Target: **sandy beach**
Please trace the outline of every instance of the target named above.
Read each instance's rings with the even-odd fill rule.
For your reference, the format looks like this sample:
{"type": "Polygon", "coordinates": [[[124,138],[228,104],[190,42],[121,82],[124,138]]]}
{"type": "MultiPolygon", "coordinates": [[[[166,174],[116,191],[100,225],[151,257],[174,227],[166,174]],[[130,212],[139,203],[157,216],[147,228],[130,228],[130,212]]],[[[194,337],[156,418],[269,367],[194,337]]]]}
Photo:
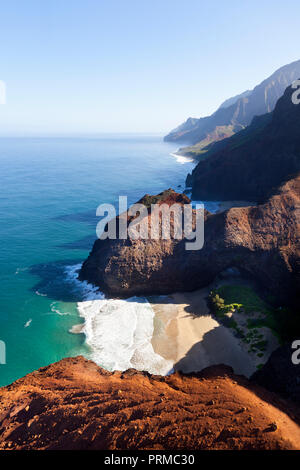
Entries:
{"type": "Polygon", "coordinates": [[[211,312],[207,302],[210,291],[228,284],[250,287],[251,282],[235,277],[231,272],[230,277],[221,278],[211,286],[191,292],[184,292],[146,298],[136,297],[125,299],[105,299],[89,300],[78,303],[78,310],[85,323],[73,325],[68,331],[73,334],[85,334],[89,352],[89,357],[102,367],[109,370],[125,370],[131,368],[147,371],[155,375],[166,375],[176,370],[186,373],[200,371],[209,366],[224,364],[232,367],[235,373],[249,377],[268,360],[271,353],[280,345],[273,331],[265,325],[250,328],[248,321],[255,319],[264,319],[263,312],[247,312],[231,311],[219,318],[211,312]]]}
{"type": "Polygon", "coordinates": [[[241,345],[239,340],[230,329],[222,325],[210,314],[206,300],[210,289],[206,288],[194,292],[173,294],[167,297],[160,297],[149,299],[155,314],[155,322],[152,343],[155,352],[174,363],[174,370],[179,370],[186,373],[201,370],[206,367],[216,364],[225,364],[231,366],[236,374],[242,374],[248,377],[256,370],[256,362],[253,358],[241,345]]]}

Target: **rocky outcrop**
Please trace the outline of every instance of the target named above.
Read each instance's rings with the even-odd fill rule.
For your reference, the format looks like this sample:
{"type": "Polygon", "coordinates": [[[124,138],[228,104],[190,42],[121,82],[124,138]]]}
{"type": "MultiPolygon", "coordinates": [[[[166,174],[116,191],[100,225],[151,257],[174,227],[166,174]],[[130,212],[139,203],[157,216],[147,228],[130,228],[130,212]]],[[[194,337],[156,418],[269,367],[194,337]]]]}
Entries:
{"type": "MultiPolygon", "coordinates": [[[[95,284],[110,295],[128,297],[132,295],[151,294],[163,294],[179,291],[193,290],[208,285],[221,272],[230,267],[235,267],[248,276],[255,279],[264,289],[266,293],[271,293],[278,301],[291,303],[299,288],[299,265],[300,255],[299,238],[300,176],[282,186],[279,191],[263,204],[256,206],[233,208],[222,213],[215,214],[205,213],[205,241],[202,250],[189,251],[185,249],[185,240],[134,240],[129,238],[125,240],[97,240],[88,258],[83,264],[79,278],[95,284]]],[[[172,192],[171,201],[179,200],[182,196],[172,192]]],[[[153,200],[158,200],[156,195],[153,200]]]]}
{"type": "Polygon", "coordinates": [[[289,398],[300,405],[300,364],[297,365],[292,362],[292,355],[295,349],[292,349],[290,344],[281,347],[272,353],[266,364],[252,376],[252,380],[266,388],[279,394],[285,398],[289,398]]]}
{"type": "Polygon", "coordinates": [[[296,91],[289,87],[285,92],[283,97],[279,100],[272,115],[266,115],[256,119],[247,129],[220,143],[215,144],[206,158],[198,163],[188,180],[189,185],[192,185],[193,198],[205,200],[225,200],[238,199],[254,201],[259,201],[266,198],[280,184],[300,172],[300,106],[292,103],[292,94],[296,91]]]}
{"type": "MultiPolygon", "coordinates": [[[[88,258],[83,264],[79,276],[79,280],[85,280],[100,287],[102,291],[115,296],[125,296],[156,293],[163,294],[185,289],[188,265],[182,266],[182,251],[184,247],[183,240],[174,240],[174,238],[167,240],[158,239],[134,240],[129,237],[125,239],[109,239],[96,241],[88,258]]],[[[139,202],[149,207],[153,204],[187,204],[191,201],[186,195],[178,193],[170,189],[156,196],[145,195],[139,202]]],[[[126,221],[131,222],[132,218],[128,216],[126,221]]],[[[117,217],[117,227],[119,222],[117,217]]]]}
{"type": "MultiPolygon", "coordinates": [[[[184,123],[175,129],[165,137],[165,141],[171,141],[188,142],[194,144],[207,140],[209,135],[212,137],[219,126],[223,127],[223,129],[227,126],[237,132],[250,124],[254,116],[261,115],[273,111],[276,103],[283,94],[285,90],[292,82],[300,77],[300,61],[296,61],[279,69],[250,92],[248,91],[228,100],[213,114],[210,116],[198,119],[190,118],[184,123]]],[[[226,137],[226,133],[224,133],[224,138],[226,137]]]]}
{"type": "Polygon", "coordinates": [[[200,373],[185,376],[178,373],[165,377],[154,376],[133,370],[112,373],[99,368],[96,364],[81,357],[66,359],[32,373],[10,385],[0,389],[0,450],[7,450],[114,450],[118,449],[135,450],[139,449],[174,450],[217,449],[300,449],[299,409],[290,403],[280,400],[273,394],[239,376],[235,376],[229,367],[217,366],[206,369],[200,373]]]}

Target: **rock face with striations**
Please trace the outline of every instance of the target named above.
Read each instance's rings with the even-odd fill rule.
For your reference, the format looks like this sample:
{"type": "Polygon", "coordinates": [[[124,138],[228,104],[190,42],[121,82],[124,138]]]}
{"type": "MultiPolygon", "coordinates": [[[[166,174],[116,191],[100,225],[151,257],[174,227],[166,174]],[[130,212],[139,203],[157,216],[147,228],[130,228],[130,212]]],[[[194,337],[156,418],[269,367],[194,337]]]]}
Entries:
{"type": "Polygon", "coordinates": [[[215,143],[210,152],[215,148],[214,152],[205,159],[199,162],[188,179],[188,183],[192,186],[193,198],[205,200],[226,200],[237,199],[255,201],[264,200],[279,184],[300,172],[300,106],[292,103],[292,94],[296,91],[289,86],[277,104],[272,114],[256,118],[248,128],[220,143],[215,143]]]}
{"type": "Polygon", "coordinates": [[[248,126],[254,117],[273,111],[277,100],[283,95],[284,91],[292,82],[300,77],[300,59],[279,69],[251,91],[248,91],[226,101],[220,107],[213,115],[198,119],[191,118],[168,134],[165,138],[166,141],[171,141],[186,142],[194,144],[203,142],[207,145],[210,141],[219,140],[248,126]]]}
{"type": "MultiPolygon", "coordinates": [[[[110,295],[128,297],[132,295],[153,294],[164,294],[177,291],[192,290],[206,286],[221,272],[229,267],[235,267],[247,275],[256,279],[266,291],[273,294],[279,302],[291,302],[296,295],[299,288],[299,262],[300,258],[299,235],[300,193],[300,176],[283,185],[278,192],[263,204],[256,206],[233,208],[223,213],[211,214],[205,211],[205,240],[203,249],[192,251],[185,250],[185,240],[108,240],[97,240],[88,258],[83,264],[80,274],[80,279],[93,283],[110,295]]],[[[166,196],[159,195],[163,201],[167,197],[173,202],[183,197],[173,192],[166,196]]],[[[156,195],[153,200],[158,200],[156,195]]]]}
{"type": "Polygon", "coordinates": [[[125,372],[108,372],[81,357],[66,359],[34,372],[6,387],[0,388],[0,450],[111,450],[124,449],[128,450],[151,449],[155,450],[246,449],[300,449],[299,408],[290,403],[281,401],[275,395],[239,376],[234,375],[231,368],[224,366],[216,366],[206,369],[200,373],[186,376],[177,373],[166,377],[152,376],[146,373],[129,370],[125,372]]]}

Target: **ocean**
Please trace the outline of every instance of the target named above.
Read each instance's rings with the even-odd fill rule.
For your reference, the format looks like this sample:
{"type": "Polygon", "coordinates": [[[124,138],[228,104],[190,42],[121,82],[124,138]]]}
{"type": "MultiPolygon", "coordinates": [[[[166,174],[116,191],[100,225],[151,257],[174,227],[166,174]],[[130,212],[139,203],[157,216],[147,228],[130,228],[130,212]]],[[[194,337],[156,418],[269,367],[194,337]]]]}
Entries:
{"type": "Polygon", "coordinates": [[[146,193],[155,194],[170,187],[182,192],[187,173],[194,167],[194,163],[171,155],[177,148],[176,144],[163,142],[160,136],[115,135],[84,138],[0,138],[0,238],[1,242],[0,261],[0,340],[6,343],[6,364],[0,364],[0,386],[6,385],[32,371],[66,357],[82,354],[109,369],[134,367],[167,373],[169,365],[151,350],[151,336],[153,328],[153,313],[146,299],[133,298],[128,301],[106,300],[101,293],[91,286],[76,280],[77,272],[82,262],[87,256],[96,237],[96,225],[99,220],[95,215],[98,205],[104,203],[117,204],[119,195],[127,195],[129,204],[138,200],[146,193]],[[73,334],[74,326],[85,322],[83,334],[73,334]],[[101,317],[95,314],[95,305],[99,306],[101,317]]]}

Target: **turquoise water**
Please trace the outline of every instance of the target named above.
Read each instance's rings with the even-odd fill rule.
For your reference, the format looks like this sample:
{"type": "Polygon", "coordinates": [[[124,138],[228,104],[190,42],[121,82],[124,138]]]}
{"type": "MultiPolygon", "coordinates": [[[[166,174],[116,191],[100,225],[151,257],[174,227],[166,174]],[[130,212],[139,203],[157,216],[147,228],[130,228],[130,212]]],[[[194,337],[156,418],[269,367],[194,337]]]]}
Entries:
{"type": "Polygon", "coordinates": [[[71,334],[69,330],[74,325],[80,323],[76,303],[83,300],[84,290],[68,276],[71,267],[85,260],[95,238],[96,219],[95,212],[100,203],[116,203],[119,195],[128,195],[128,203],[133,203],[146,193],[156,193],[170,187],[184,186],[185,175],[194,167],[192,163],[180,164],[169,154],[176,149],[176,144],[163,143],[161,137],[137,136],[115,136],[96,138],[25,138],[0,140],[0,238],[1,242],[0,259],[0,339],[6,343],[6,365],[0,365],[0,386],[5,385],[33,370],[69,356],[88,353],[84,335],[71,334]]]}

